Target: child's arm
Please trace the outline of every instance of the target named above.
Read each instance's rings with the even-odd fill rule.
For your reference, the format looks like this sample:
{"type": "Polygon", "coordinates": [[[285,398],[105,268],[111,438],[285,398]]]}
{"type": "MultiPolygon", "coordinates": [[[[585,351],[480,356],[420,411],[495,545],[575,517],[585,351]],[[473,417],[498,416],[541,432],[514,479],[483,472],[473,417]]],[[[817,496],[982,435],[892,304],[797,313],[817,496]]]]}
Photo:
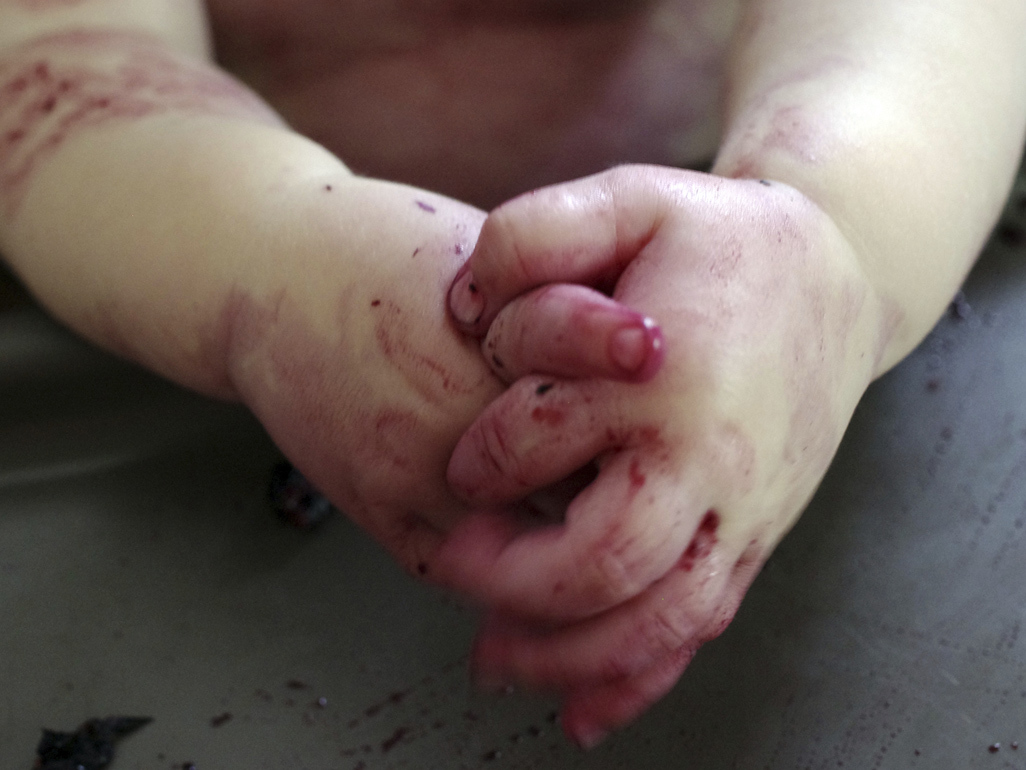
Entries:
{"type": "MultiPolygon", "coordinates": [[[[752,1],[737,39],[729,87],[727,131],[712,175],[647,167],[628,167],[517,199],[490,215],[472,259],[449,296],[453,313],[506,364],[505,378],[528,374],[576,333],[566,306],[556,313],[545,297],[566,281],[614,288],[613,297],[661,322],[666,361],[656,377],[642,385],[533,376],[519,380],[465,434],[449,466],[450,479],[466,498],[485,506],[517,497],[598,457],[599,478],[571,503],[564,527],[524,532],[502,517],[481,514],[463,523],[439,555],[439,575],[495,610],[503,620],[483,630],[474,662],[484,679],[556,690],[565,698],[564,726],[585,745],[634,717],[672,686],[697,646],[724,629],[754,574],[814,491],[867,384],[912,349],[941,314],[991,229],[1017,166],[1026,118],[1026,5],[1019,0],[884,0],[823,3],[816,0],[752,1]]],[[[611,344],[608,334],[575,337],[592,372],[611,344]]],[[[628,325],[611,313],[602,329],[628,325]]]]}
{"type": "Polygon", "coordinates": [[[445,291],[476,238],[483,213],[421,190],[356,177],[333,155],[291,131],[256,96],[210,64],[201,3],[187,0],[9,0],[0,3],[0,253],[44,306],[81,334],[193,389],[248,404],[295,464],[337,504],[367,528],[410,569],[418,567],[437,536],[463,511],[444,485],[445,464],[461,432],[500,388],[475,348],[458,334],[445,315],[445,291]]]}
{"type": "Polygon", "coordinates": [[[829,215],[855,247],[863,270],[889,309],[886,344],[876,375],[900,361],[930,330],[963,280],[998,217],[1019,164],[1026,123],[1026,4],[1019,0],[896,0],[816,2],[812,0],[764,0],[750,4],[732,58],[727,103],[727,132],[712,173],[724,176],[778,179],[798,189],[829,215]]]}

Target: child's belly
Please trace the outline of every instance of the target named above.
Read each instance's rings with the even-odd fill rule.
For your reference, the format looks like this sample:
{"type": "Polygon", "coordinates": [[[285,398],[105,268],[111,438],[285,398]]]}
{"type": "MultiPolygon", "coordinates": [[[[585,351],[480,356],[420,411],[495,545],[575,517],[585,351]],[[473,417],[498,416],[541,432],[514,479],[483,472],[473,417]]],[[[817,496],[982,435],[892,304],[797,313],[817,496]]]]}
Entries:
{"type": "Polygon", "coordinates": [[[486,207],[541,184],[565,180],[624,162],[694,165],[708,160],[715,150],[719,129],[718,102],[726,47],[737,11],[737,0],[340,0],[330,3],[311,0],[209,0],[216,41],[222,63],[259,91],[295,128],[336,152],[355,172],[417,184],[486,207]]]}

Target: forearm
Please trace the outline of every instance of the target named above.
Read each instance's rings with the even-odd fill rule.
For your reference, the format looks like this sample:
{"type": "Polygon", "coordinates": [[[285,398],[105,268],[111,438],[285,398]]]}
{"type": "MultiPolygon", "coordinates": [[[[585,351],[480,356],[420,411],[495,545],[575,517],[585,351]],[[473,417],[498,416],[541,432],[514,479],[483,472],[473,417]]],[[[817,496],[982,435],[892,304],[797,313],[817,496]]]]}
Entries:
{"type": "Polygon", "coordinates": [[[191,340],[213,296],[222,292],[233,266],[204,259],[214,245],[203,241],[225,228],[216,226],[216,217],[230,216],[228,186],[233,185],[242,199],[256,195],[257,179],[238,178],[248,155],[279,148],[284,132],[274,115],[251,94],[192,53],[178,50],[154,27],[115,29],[58,14],[28,14],[26,28],[35,34],[0,52],[0,187],[0,251],[29,288],[57,316],[88,337],[202,390],[215,390],[220,374],[201,371],[191,340]]]}
{"type": "Polygon", "coordinates": [[[1026,108],[1026,5],[1018,0],[878,0],[823,3],[816,0],[752,0],[732,53],[725,137],[713,172],[724,176],[774,179],[796,187],[826,212],[852,244],[866,274],[882,299],[880,374],[899,360],[929,331],[975,259],[1006,198],[1022,147],[1026,108]]]}
{"type": "MultiPolygon", "coordinates": [[[[187,386],[222,397],[237,397],[230,352],[237,326],[233,313],[246,301],[272,305],[290,283],[329,281],[340,290],[362,278],[364,292],[373,290],[374,279],[357,263],[378,249],[401,249],[405,256],[433,239],[433,229],[451,230],[452,216],[430,217],[415,204],[416,192],[354,177],[336,157],[288,129],[258,98],[173,38],[153,29],[116,31],[100,26],[64,26],[63,22],[42,36],[26,39],[0,53],[0,136],[9,138],[0,148],[0,253],[50,312],[85,336],[187,386]]],[[[323,307],[304,307],[327,327],[338,322],[338,295],[323,307]]],[[[474,215],[453,204],[455,218],[474,215]]],[[[192,35],[201,49],[202,29],[192,35]]]]}

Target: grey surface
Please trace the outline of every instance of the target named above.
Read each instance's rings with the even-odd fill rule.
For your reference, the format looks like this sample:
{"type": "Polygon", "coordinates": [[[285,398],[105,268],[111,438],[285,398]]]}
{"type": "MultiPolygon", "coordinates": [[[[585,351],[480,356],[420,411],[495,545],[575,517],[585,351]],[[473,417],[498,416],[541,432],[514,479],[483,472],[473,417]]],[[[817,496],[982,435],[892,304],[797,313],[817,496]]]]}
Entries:
{"type": "MultiPolygon", "coordinates": [[[[553,705],[517,696],[487,697],[471,692],[464,666],[474,618],[453,602],[402,577],[378,548],[339,518],[311,537],[282,527],[270,516],[263,496],[276,453],[254,422],[238,409],[200,400],[88,349],[27,308],[0,312],[0,768],[30,768],[40,727],[70,729],[87,717],[118,713],[154,716],[156,722],[123,743],[113,770],[174,768],[193,760],[199,770],[438,768],[745,768],[1026,768],[1026,647],[1021,640],[1026,593],[1026,246],[1009,226],[997,236],[967,285],[968,318],[946,317],[916,353],[869,390],[817,498],[760,576],[731,629],[701,653],[678,689],[637,724],[587,756],[564,744],[549,720],[553,705]],[[227,712],[232,718],[217,728],[210,720],[227,712]]],[[[1013,200],[1008,220],[1022,222],[1025,208],[1013,200]]]]}

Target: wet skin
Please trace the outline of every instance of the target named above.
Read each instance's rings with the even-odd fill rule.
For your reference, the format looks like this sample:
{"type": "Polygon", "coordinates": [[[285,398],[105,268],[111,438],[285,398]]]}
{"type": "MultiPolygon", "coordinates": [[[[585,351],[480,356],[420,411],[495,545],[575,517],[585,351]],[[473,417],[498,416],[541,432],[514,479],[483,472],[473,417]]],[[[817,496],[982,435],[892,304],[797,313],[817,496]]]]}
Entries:
{"type": "MultiPolygon", "coordinates": [[[[798,515],[822,476],[887,341],[888,325],[850,247],[828,217],[788,186],[651,167],[626,167],[516,199],[493,212],[449,297],[455,316],[503,357],[503,376],[523,375],[464,434],[448,466],[449,481],[465,498],[483,508],[516,499],[595,458],[599,476],[570,505],[563,525],[524,531],[502,516],[483,512],[460,523],[433,563],[438,578],[491,608],[494,616],[479,638],[474,663],[483,682],[509,682],[556,692],[563,696],[565,730],[586,746],[633,718],[672,687],[698,647],[726,628],[757,570],[798,515]],[[611,289],[613,299],[662,320],[665,361],[645,384],[540,376],[546,349],[574,330],[566,312],[547,312],[543,298],[559,285],[575,281],[611,289]],[[506,316],[533,318],[531,345],[507,338],[506,316]],[[509,345],[538,351],[535,358],[506,354],[509,345]]],[[[585,302],[579,287],[569,304],[585,302]]]]}

